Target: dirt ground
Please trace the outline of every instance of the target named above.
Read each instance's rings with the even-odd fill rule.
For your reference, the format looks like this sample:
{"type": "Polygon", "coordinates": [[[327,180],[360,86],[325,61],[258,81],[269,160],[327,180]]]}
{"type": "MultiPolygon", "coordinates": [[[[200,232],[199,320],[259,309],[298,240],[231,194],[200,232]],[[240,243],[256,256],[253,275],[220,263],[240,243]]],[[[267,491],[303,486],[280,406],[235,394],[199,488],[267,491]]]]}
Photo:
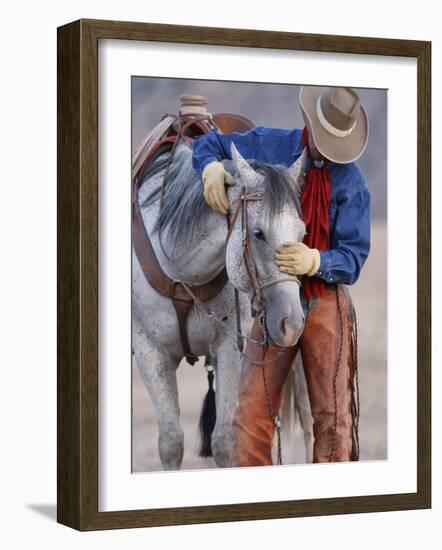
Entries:
{"type": "MultiPolygon", "coordinates": [[[[387,244],[387,228],[385,223],[375,223],[372,227],[372,250],[357,285],[350,288],[358,318],[359,340],[359,374],[361,405],[360,434],[361,460],[378,460],[387,458],[387,244]]],[[[183,362],[178,371],[178,380],[180,396],[181,422],[185,437],[185,449],[182,469],[210,468],[215,466],[212,459],[203,459],[197,456],[198,438],[198,421],[202,402],[207,389],[207,380],[201,361],[192,367],[183,362]]],[[[133,371],[133,424],[132,428],[133,440],[132,456],[134,472],[161,470],[161,465],[157,450],[157,427],[154,411],[150,397],[142,382],[135,365],[133,371]]],[[[294,432],[287,434],[283,439],[284,463],[305,463],[305,454],[303,440],[299,425],[295,425],[294,432]]]]}

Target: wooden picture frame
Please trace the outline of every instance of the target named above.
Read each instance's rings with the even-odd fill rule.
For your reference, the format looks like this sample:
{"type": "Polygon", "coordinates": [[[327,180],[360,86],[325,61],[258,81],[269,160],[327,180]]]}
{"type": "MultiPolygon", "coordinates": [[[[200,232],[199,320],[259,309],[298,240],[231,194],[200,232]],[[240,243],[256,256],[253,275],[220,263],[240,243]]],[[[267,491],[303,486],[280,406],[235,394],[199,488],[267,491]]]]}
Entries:
{"type": "Polygon", "coordinates": [[[427,508],[431,507],[431,381],[430,377],[431,311],[430,251],[431,247],[430,193],[431,147],[431,46],[430,42],[342,36],[321,35],[93,20],[80,20],[58,28],[58,411],[58,507],[58,522],[80,530],[88,530],[263,519],[427,508]],[[417,59],[418,83],[418,190],[418,257],[417,402],[417,492],[412,493],[223,505],[107,512],[98,512],[98,159],[98,43],[99,39],[116,39],[309,51],[413,57],[417,59]]]}

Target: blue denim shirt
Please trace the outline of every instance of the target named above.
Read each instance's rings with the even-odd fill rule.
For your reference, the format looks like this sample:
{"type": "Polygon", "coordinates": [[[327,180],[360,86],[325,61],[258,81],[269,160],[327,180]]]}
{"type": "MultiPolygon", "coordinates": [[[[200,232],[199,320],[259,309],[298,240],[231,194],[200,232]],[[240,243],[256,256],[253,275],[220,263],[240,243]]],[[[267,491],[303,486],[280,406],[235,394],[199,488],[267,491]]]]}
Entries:
{"type": "MultiPolygon", "coordinates": [[[[370,250],[370,195],[363,174],[355,163],[339,164],[327,160],[331,181],[331,199],[329,211],[330,237],[330,250],[320,252],[321,262],[316,275],[329,283],[355,284],[370,250]]],[[[216,131],[195,138],[193,148],[193,166],[200,174],[208,163],[225,159],[231,159],[230,146],[233,141],[244,158],[256,160],[272,164],[281,164],[289,167],[302,152],[301,137],[302,131],[298,129],[283,129],[263,127],[257,127],[244,133],[221,134],[216,131]]]]}

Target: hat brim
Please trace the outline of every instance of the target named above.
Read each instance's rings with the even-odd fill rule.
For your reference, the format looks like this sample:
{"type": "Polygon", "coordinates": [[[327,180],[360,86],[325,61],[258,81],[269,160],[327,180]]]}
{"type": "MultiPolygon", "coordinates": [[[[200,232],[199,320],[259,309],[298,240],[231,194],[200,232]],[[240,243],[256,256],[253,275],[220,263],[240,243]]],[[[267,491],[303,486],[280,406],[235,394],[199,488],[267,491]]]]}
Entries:
{"type": "Polygon", "coordinates": [[[314,144],[320,153],[327,159],[337,163],[344,164],[357,160],[365,150],[368,140],[369,127],[367,113],[362,105],[356,121],[355,127],[350,135],[345,137],[338,137],[332,134],[323,127],[318,117],[316,107],[318,99],[327,88],[319,86],[302,86],[299,97],[300,106],[308,121],[314,144]]]}

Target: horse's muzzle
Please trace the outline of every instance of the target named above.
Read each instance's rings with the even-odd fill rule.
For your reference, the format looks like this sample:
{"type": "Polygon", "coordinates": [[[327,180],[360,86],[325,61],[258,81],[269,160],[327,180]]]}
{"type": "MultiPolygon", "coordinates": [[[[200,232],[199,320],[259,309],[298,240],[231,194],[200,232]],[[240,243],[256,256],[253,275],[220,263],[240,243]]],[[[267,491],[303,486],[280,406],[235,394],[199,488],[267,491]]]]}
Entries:
{"type": "Polygon", "coordinates": [[[272,342],[278,346],[285,347],[290,347],[296,345],[302,333],[304,326],[304,315],[299,295],[299,290],[291,285],[277,285],[267,289],[265,310],[266,312],[266,327],[272,342]]]}

